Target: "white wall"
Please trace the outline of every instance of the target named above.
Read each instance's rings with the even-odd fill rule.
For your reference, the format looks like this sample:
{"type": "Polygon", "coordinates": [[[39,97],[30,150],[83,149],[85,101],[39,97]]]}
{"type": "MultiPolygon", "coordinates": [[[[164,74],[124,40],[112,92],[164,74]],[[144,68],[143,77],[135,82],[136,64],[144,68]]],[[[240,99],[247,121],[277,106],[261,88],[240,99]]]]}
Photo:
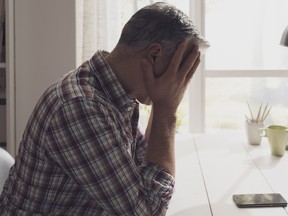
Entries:
{"type": "Polygon", "coordinates": [[[16,144],[18,146],[28,119],[38,99],[47,87],[54,82],[64,74],[76,66],[76,53],[75,0],[14,0],[15,8],[14,14],[15,18],[15,92],[16,120],[16,144]]]}

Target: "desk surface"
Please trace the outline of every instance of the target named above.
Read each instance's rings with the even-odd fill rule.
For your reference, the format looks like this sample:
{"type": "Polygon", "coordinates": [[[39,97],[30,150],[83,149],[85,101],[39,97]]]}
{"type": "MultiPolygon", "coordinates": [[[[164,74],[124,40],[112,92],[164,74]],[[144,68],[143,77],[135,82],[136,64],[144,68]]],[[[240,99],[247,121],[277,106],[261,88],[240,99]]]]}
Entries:
{"type": "Polygon", "coordinates": [[[247,144],[246,137],[239,135],[225,135],[197,135],[178,139],[176,145],[176,180],[175,193],[172,199],[167,215],[170,216],[191,216],[195,215],[208,216],[275,216],[288,216],[287,208],[280,207],[240,209],[234,203],[232,198],[233,194],[242,193],[281,193],[286,200],[288,200],[288,150],[283,157],[272,156],[270,152],[268,141],[264,138],[259,146],[254,146],[247,144]]]}

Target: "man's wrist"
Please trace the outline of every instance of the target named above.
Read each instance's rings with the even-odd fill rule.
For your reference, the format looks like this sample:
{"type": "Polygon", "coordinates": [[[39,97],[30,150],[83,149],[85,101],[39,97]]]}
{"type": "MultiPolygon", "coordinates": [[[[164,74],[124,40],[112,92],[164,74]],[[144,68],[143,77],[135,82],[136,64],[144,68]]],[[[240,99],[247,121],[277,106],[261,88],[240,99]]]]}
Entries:
{"type": "Polygon", "coordinates": [[[167,118],[167,120],[171,121],[175,121],[176,123],[177,117],[176,113],[177,111],[176,109],[168,108],[170,107],[157,106],[153,105],[153,116],[161,118],[167,118]]]}

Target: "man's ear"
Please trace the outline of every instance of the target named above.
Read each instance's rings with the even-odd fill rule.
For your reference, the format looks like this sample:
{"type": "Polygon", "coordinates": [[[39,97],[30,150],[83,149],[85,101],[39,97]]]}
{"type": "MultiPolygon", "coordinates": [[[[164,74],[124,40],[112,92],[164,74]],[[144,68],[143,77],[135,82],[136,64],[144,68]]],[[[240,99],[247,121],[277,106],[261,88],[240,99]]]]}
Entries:
{"type": "Polygon", "coordinates": [[[158,43],[153,43],[151,44],[150,44],[146,50],[146,58],[149,59],[150,62],[154,65],[157,61],[157,59],[163,55],[163,50],[162,46],[158,43]]]}

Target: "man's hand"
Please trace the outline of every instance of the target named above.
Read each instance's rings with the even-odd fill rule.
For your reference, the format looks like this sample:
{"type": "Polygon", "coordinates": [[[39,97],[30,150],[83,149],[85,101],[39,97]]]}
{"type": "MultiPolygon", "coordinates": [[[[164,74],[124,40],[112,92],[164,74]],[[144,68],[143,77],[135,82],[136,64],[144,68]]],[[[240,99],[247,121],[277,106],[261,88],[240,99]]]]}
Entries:
{"type": "Polygon", "coordinates": [[[167,68],[163,74],[159,77],[154,77],[153,68],[149,61],[145,60],[142,61],[142,66],[145,73],[145,83],[150,99],[153,103],[152,110],[145,136],[148,143],[145,159],[148,162],[157,164],[165,168],[171,175],[175,176],[175,156],[174,145],[176,122],[176,113],[178,106],[184,95],[186,89],[190,81],[200,62],[200,54],[196,45],[184,60],[183,57],[184,53],[187,48],[188,41],[184,41],[179,44],[169,63],[167,68]]]}
{"type": "Polygon", "coordinates": [[[184,95],[186,89],[190,81],[200,62],[200,54],[197,46],[194,46],[188,55],[184,60],[183,55],[187,48],[188,40],[185,40],[179,44],[171,59],[171,60],[165,72],[159,77],[155,78],[153,71],[153,67],[150,62],[143,58],[142,65],[145,75],[145,83],[149,96],[154,108],[158,108],[162,110],[166,110],[172,113],[176,113],[178,107],[184,95]]]}

